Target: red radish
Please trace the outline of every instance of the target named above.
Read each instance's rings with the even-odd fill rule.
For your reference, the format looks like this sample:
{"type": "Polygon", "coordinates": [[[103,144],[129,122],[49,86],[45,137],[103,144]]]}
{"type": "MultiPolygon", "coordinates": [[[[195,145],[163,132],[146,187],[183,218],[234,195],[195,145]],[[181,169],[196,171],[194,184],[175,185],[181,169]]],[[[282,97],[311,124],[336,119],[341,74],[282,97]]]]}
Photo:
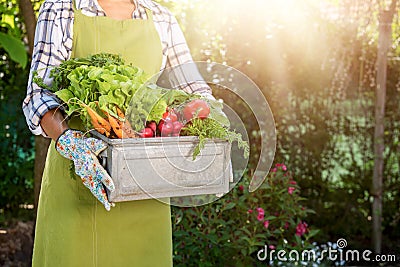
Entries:
{"type": "Polygon", "coordinates": [[[164,123],[164,122],[165,121],[161,120],[158,125],[158,129],[161,133],[164,123]]]}
{"type": "Polygon", "coordinates": [[[161,127],[161,136],[166,137],[164,136],[168,136],[172,133],[173,129],[173,125],[174,124],[170,123],[165,122],[161,127]]]}
{"type": "Polygon", "coordinates": [[[203,119],[207,118],[210,112],[210,109],[206,101],[199,99],[195,99],[190,102],[184,107],[183,111],[184,119],[188,121],[192,119],[197,113],[197,118],[203,119]]]}
{"type": "Polygon", "coordinates": [[[169,110],[171,111],[165,111],[167,112],[163,113],[163,120],[166,121],[173,122],[177,121],[178,118],[173,109],[169,110]]]}
{"type": "Polygon", "coordinates": [[[154,133],[152,129],[147,127],[145,128],[139,133],[140,137],[145,138],[153,137],[154,135],[154,133]]]}
{"type": "Polygon", "coordinates": [[[178,118],[177,119],[177,114],[176,116],[175,112],[171,111],[173,112],[170,112],[169,117],[170,118],[172,122],[176,122],[178,118]]]}
{"type": "Polygon", "coordinates": [[[168,111],[167,111],[163,113],[162,118],[164,119],[168,117],[169,113],[168,111]]]}
{"type": "Polygon", "coordinates": [[[184,125],[180,122],[179,121],[175,121],[173,124],[173,132],[174,134],[178,134],[178,136],[180,132],[184,125]]]}
{"type": "Polygon", "coordinates": [[[157,126],[155,121],[150,121],[152,122],[147,123],[147,127],[152,129],[155,134],[156,130],[157,126]]]}

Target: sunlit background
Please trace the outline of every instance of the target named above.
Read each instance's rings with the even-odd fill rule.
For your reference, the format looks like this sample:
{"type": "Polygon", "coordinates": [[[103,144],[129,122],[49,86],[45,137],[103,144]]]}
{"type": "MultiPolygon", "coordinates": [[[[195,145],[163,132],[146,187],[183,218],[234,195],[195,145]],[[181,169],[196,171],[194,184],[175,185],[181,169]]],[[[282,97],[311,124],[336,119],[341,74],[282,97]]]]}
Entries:
{"type": "MultiPolygon", "coordinates": [[[[276,160],[290,163],[303,189],[301,194],[308,198],[308,203],[318,214],[310,217],[312,223],[325,227],[325,234],[319,235],[319,241],[335,238],[338,234],[351,236],[359,246],[368,246],[370,238],[358,238],[371,233],[371,209],[372,197],[371,192],[374,162],[373,158],[373,138],[375,109],[376,67],[380,11],[389,10],[391,1],[335,0],[307,0],[261,1],[219,0],[209,1],[174,1],[172,7],[184,30],[195,60],[214,61],[232,66],[248,75],[262,89],[272,108],[277,125],[278,141],[276,160]]],[[[400,38],[398,8],[396,10],[392,25],[392,44],[388,54],[388,72],[385,129],[386,135],[385,143],[384,196],[384,233],[393,234],[400,219],[399,190],[400,174],[399,119],[400,109],[399,42],[400,38]]],[[[244,119],[251,129],[257,129],[257,125],[252,124],[254,119],[244,111],[244,119]]]]}

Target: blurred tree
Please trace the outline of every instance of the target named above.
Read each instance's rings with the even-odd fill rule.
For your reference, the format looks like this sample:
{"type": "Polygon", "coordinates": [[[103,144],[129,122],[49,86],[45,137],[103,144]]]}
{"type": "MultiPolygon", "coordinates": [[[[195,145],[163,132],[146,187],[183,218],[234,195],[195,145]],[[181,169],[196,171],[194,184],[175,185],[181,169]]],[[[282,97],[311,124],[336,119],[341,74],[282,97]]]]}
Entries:
{"type": "Polygon", "coordinates": [[[372,195],[374,198],[372,208],[373,225],[372,240],[375,253],[381,253],[382,235],[382,202],[384,166],[384,155],[385,145],[384,141],[385,129],[385,114],[387,78],[387,59],[389,50],[392,45],[392,29],[393,19],[397,5],[397,0],[392,0],[388,9],[384,7],[379,10],[379,35],[377,56],[377,60],[376,64],[377,68],[376,85],[375,123],[374,142],[374,173],[373,180],[372,195]]]}
{"type": "MultiPolygon", "coordinates": [[[[31,55],[33,50],[35,29],[36,25],[36,14],[40,5],[42,1],[37,1],[25,0],[18,0],[19,14],[23,21],[24,25],[26,39],[28,50],[29,55],[31,55]]],[[[35,152],[34,175],[34,205],[36,209],[38,201],[40,190],[41,180],[45,163],[47,152],[48,147],[50,143],[50,139],[46,138],[42,136],[35,136],[35,152]]]]}

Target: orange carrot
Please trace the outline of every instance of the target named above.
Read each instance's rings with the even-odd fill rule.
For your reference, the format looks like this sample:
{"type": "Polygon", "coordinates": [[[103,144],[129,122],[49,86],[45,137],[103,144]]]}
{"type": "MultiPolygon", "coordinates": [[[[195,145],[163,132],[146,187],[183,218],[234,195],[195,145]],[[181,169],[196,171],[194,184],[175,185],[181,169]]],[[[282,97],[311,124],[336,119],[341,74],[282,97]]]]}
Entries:
{"type": "Polygon", "coordinates": [[[109,114],[108,115],[108,119],[112,128],[114,132],[117,136],[119,138],[124,138],[123,135],[122,127],[122,123],[118,120],[109,114]]]}
{"type": "Polygon", "coordinates": [[[123,136],[126,138],[134,138],[138,137],[138,136],[127,119],[126,120],[125,115],[122,111],[117,105],[116,107],[117,113],[120,118],[124,119],[123,123],[122,121],[122,126],[123,136]]]}
{"type": "Polygon", "coordinates": [[[110,123],[105,119],[102,117],[95,111],[87,105],[84,105],[86,108],[91,120],[93,126],[99,133],[104,134],[108,137],[110,135],[111,127],[110,123]]]}
{"type": "Polygon", "coordinates": [[[115,106],[117,111],[118,116],[123,119],[125,119],[125,115],[122,111],[118,106],[115,106]]]}
{"type": "Polygon", "coordinates": [[[134,131],[129,122],[129,121],[126,120],[122,125],[123,135],[127,137],[128,138],[137,138],[138,136],[136,132],[134,131]]]}

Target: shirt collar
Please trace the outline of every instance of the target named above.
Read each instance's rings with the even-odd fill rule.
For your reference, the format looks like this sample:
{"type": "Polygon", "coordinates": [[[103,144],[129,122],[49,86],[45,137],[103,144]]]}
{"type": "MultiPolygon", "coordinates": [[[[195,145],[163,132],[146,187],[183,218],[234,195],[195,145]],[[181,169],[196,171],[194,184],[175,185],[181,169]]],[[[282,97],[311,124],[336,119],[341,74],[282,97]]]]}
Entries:
{"type": "MultiPolygon", "coordinates": [[[[101,10],[101,8],[98,3],[97,0],[75,0],[77,9],[93,9],[101,10]]],[[[140,5],[151,10],[151,11],[155,12],[157,11],[154,7],[154,5],[151,0],[133,0],[135,4],[136,8],[137,7],[140,5]]]]}
{"type": "Polygon", "coordinates": [[[75,5],[78,10],[83,9],[95,7],[97,7],[98,4],[97,1],[95,3],[94,0],[75,0],[75,5]]]}

